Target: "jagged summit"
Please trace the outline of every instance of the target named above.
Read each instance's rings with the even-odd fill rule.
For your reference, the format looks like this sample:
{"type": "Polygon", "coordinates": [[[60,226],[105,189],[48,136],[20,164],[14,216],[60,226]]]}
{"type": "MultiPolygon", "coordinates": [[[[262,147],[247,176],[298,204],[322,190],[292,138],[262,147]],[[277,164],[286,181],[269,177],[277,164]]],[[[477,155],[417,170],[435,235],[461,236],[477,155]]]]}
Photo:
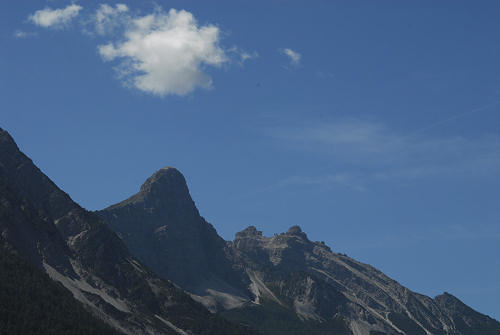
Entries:
{"type": "Polygon", "coordinates": [[[296,225],[292,226],[288,229],[288,234],[293,234],[302,233],[302,230],[300,226],[296,225]]]}
{"type": "Polygon", "coordinates": [[[261,237],[263,236],[263,232],[258,230],[257,229],[255,226],[252,225],[248,227],[241,231],[236,233],[235,238],[236,239],[248,238],[255,237],[261,237]]]}
{"type": "MultiPolygon", "coordinates": [[[[256,237],[259,238],[269,239],[268,237],[264,236],[262,231],[258,230],[255,226],[251,225],[241,231],[236,233],[235,239],[248,238],[256,237]]],[[[289,228],[287,232],[276,235],[273,237],[281,237],[281,238],[294,236],[303,238],[303,239],[308,241],[308,238],[305,232],[303,232],[300,226],[294,225],[289,228]]]]}

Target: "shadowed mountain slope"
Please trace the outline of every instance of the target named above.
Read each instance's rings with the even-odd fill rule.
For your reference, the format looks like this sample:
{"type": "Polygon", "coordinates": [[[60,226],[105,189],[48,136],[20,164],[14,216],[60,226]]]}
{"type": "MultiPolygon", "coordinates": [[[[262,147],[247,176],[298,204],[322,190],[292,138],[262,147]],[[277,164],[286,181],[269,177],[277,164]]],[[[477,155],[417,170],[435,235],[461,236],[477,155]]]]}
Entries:
{"type": "Polygon", "coordinates": [[[102,321],[97,319],[86,310],[79,302],[75,300],[71,293],[58,283],[50,279],[47,275],[7,248],[0,246],[0,334],[19,335],[36,335],[40,334],[67,335],[78,335],[82,334],[95,335],[119,335],[120,333],[102,321]]]}
{"type": "Polygon", "coordinates": [[[254,333],[246,327],[235,324],[209,312],[202,306],[170,282],[160,278],[131,255],[122,240],[104,224],[96,214],[86,211],[74,202],[34,165],[32,161],[21,152],[9,134],[0,129],[0,234],[3,244],[18,251],[20,255],[45,272],[54,280],[59,282],[92,313],[125,334],[249,334],[254,333]]]}
{"type": "Polygon", "coordinates": [[[168,278],[182,287],[197,295],[214,309],[220,304],[232,304],[223,297],[217,295],[216,291],[230,292],[243,295],[247,300],[250,294],[240,273],[233,270],[226,243],[217,233],[213,226],[205,221],[200,215],[191,197],[183,175],[175,168],[167,167],[161,169],[148,178],[137,193],[124,201],[98,212],[101,217],[123,240],[133,254],[164,278],[168,278]]]}

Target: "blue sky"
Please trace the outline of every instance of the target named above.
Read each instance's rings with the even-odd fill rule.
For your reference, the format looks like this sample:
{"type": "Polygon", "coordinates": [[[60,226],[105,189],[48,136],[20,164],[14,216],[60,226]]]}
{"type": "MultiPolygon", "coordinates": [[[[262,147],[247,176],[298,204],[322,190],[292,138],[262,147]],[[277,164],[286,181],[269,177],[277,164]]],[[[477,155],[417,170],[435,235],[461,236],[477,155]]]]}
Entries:
{"type": "Polygon", "coordinates": [[[4,1],[0,3],[0,111],[0,126],[10,132],[36,164],[79,203],[92,210],[104,208],[133,194],[150,174],[164,166],[174,166],[183,171],[200,212],[227,239],[250,224],[271,235],[298,223],[312,240],[323,240],[334,249],[375,266],[414,291],[433,296],[447,290],[481,312],[500,319],[500,205],[500,44],[498,40],[500,5],[497,1],[404,1],[134,1],[136,2],[4,1]]]}

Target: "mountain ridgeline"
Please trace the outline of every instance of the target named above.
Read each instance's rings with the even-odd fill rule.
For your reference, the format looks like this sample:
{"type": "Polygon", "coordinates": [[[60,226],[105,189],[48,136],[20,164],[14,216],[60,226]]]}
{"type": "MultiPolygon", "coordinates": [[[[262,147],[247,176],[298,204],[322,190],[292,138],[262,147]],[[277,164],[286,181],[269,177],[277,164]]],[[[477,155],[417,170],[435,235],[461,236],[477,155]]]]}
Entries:
{"type": "Polygon", "coordinates": [[[224,241],[210,224],[203,219],[196,208],[182,174],[174,168],[163,168],[151,176],[141,187],[139,192],[126,200],[96,213],[122,238],[133,254],[161,276],[170,279],[213,312],[217,312],[234,321],[250,325],[264,334],[411,335],[500,335],[500,323],[473,310],[448,293],[432,298],[411,291],[371,266],[330,250],[324,243],[311,241],[298,225],[285,232],[268,238],[252,226],[236,234],[235,241],[224,241]]]}
{"type": "Polygon", "coordinates": [[[82,208],[61,190],[24,155],[7,132],[0,129],[0,310],[0,334],[151,334],[212,335],[267,334],[392,335],[500,335],[500,323],[475,311],[448,293],[432,298],[411,291],[372,267],[341,254],[332,252],[324,243],[310,241],[300,227],[294,226],[284,233],[268,237],[252,226],[238,233],[233,241],[225,241],[199,213],[191,197],[183,175],[174,168],[162,168],[143,183],[138,193],[119,203],[97,212],[90,212],[82,208]]]}

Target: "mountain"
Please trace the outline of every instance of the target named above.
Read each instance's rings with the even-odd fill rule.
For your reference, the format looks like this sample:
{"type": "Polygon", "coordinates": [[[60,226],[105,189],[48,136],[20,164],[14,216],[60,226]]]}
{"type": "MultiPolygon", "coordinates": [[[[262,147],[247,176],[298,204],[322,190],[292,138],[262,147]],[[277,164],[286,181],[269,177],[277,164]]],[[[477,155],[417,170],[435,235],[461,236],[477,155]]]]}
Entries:
{"type": "Polygon", "coordinates": [[[168,278],[189,291],[213,311],[220,307],[229,307],[234,304],[233,297],[240,295],[244,297],[242,301],[248,300],[251,294],[246,285],[242,284],[244,278],[238,272],[234,271],[228,255],[229,249],[226,243],[217,233],[213,226],[205,221],[200,215],[191,197],[183,175],[176,168],[166,167],[158,171],[145,181],[138,193],[125,200],[98,213],[101,218],[120,236],[133,254],[164,278],[168,278]],[[232,292],[228,297],[226,292],[232,292]]]}
{"type": "Polygon", "coordinates": [[[165,278],[171,278],[212,311],[218,311],[229,318],[255,327],[265,334],[410,335],[471,335],[475,334],[500,335],[500,323],[471,309],[449,294],[433,298],[410,291],[372,266],[357,261],[343,254],[336,253],[323,243],[310,241],[299,226],[292,227],[285,233],[267,237],[252,226],[236,234],[235,241],[223,241],[212,226],[201,217],[190,196],[184,177],[175,168],[164,168],[155,173],[142,186],[137,194],[118,204],[96,212],[121,238],[139,259],[165,278]]]}
{"type": "Polygon", "coordinates": [[[82,208],[62,191],[21,152],[10,135],[0,128],[0,241],[3,247],[15,251],[22,257],[60,283],[92,314],[125,334],[255,334],[248,327],[233,323],[220,316],[212,314],[171,282],[160,278],[146,266],[142,265],[129,251],[121,239],[105,225],[97,215],[82,208]]]}
{"type": "MultiPolygon", "coordinates": [[[[374,267],[357,261],[343,254],[332,252],[329,247],[320,242],[311,242],[298,226],[291,227],[286,233],[267,238],[253,226],[237,234],[232,246],[233,262],[245,268],[251,279],[256,299],[264,297],[266,304],[291,310],[303,321],[322,323],[331,322],[332,318],[342,318],[353,334],[381,334],[432,335],[451,334],[457,335],[486,334],[500,334],[500,323],[471,309],[449,294],[432,298],[411,291],[385,275],[374,267]]],[[[245,320],[247,312],[253,313],[254,306],[247,306],[244,311],[230,311],[234,319],[245,320]]],[[[319,329],[318,334],[324,333],[319,329]]]]}

